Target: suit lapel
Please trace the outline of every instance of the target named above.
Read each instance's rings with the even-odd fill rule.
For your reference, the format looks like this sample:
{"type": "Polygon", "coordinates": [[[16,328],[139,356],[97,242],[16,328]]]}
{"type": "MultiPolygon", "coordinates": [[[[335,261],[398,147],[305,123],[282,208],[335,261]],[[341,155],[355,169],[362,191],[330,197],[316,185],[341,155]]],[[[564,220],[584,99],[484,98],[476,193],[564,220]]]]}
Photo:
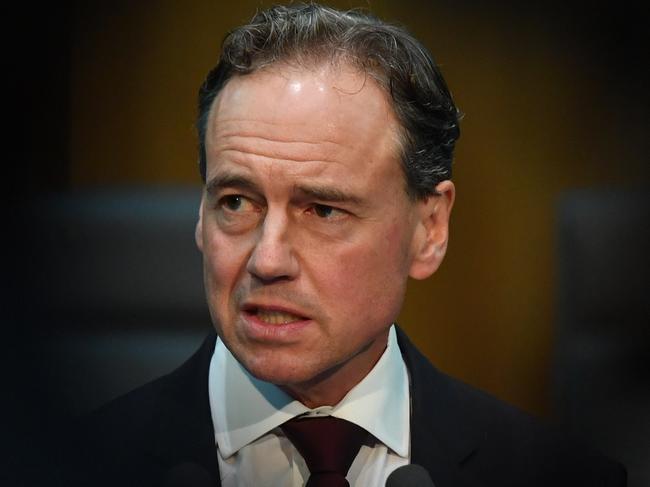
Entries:
{"type": "Polygon", "coordinates": [[[463,462],[476,453],[480,440],[480,432],[464,417],[462,403],[445,375],[437,371],[430,363],[415,347],[401,330],[397,328],[398,342],[410,375],[411,411],[411,462],[422,466],[428,470],[436,487],[481,486],[478,482],[462,469],[463,462]]]}

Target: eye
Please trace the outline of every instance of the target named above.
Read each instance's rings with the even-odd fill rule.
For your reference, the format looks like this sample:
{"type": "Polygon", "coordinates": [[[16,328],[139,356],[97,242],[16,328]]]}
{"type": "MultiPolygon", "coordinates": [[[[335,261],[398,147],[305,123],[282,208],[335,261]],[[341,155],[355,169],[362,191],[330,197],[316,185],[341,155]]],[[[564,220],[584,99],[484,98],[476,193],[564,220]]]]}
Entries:
{"type": "Polygon", "coordinates": [[[236,212],[251,211],[254,207],[252,202],[247,198],[241,195],[235,194],[231,194],[222,197],[219,201],[219,205],[225,209],[232,212],[236,212]]]}
{"type": "Polygon", "coordinates": [[[320,204],[315,204],[311,207],[311,211],[320,218],[325,219],[337,219],[343,217],[346,213],[345,211],[331,206],[320,204]]]}

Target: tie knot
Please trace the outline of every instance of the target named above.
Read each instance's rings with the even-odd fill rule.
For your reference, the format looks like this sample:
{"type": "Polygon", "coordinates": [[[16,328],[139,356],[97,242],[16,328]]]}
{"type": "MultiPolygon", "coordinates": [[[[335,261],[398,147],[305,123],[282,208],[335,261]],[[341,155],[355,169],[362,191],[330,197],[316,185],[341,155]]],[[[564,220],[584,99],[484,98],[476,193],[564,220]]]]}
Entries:
{"type": "Polygon", "coordinates": [[[367,431],[351,422],[330,416],[324,417],[303,417],[295,418],[282,425],[283,431],[305,460],[310,471],[310,476],[307,487],[325,486],[345,486],[349,485],[345,477],[362,444],[368,436],[367,431]]]}

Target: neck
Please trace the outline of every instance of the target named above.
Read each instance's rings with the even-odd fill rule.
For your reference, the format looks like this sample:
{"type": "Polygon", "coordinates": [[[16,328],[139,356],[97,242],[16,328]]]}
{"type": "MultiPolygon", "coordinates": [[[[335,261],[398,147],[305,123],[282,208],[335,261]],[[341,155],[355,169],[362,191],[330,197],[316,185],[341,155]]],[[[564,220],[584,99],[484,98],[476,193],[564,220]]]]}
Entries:
{"type": "Polygon", "coordinates": [[[379,336],[356,354],[344,362],[320,374],[307,382],[280,386],[284,391],[310,409],[322,406],[333,406],[339,403],[349,391],[365,378],[367,374],[371,371],[386,349],[389,331],[379,336]]]}

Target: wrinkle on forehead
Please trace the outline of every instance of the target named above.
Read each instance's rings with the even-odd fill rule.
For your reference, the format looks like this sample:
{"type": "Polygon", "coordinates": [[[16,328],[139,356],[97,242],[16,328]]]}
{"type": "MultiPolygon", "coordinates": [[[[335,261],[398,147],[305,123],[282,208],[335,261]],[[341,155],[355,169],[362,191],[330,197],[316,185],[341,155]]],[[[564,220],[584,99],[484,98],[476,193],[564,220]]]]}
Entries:
{"type": "Polygon", "coordinates": [[[346,151],[354,154],[356,150],[353,144],[344,144],[336,140],[318,139],[304,140],[296,136],[290,137],[288,131],[281,131],[275,134],[259,135],[265,132],[258,127],[251,129],[246,122],[233,127],[228,124],[221,124],[215,132],[215,145],[208,149],[220,158],[231,158],[238,159],[256,157],[297,162],[317,161],[322,162],[336,162],[346,151]]]}
{"type": "Polygon", "coordinates": [[[333,184],[343,184],[337,176],[337,169],[342,163],[334,160],[330,161],[316,160],[295,160],[281,159],[245,154],[240,154],[228,159],[228,164],[216,164],[208,176],[208,185],[211,180],[218,180],[227,175],[237,174],[244,178],[258,180],[260,175],[265,175],[270,181],[281,180],[287,182],[291,180],[319,180],[323,182],[329,181],[333,184]]]}
{"type": "Polygon", "coordinates": [[[278,121],[272,122],[257,120],[251,120],[243,118],[224,119],[220,118],[218,125],[214,130],[215,137],[244,136],[257,137],[257,138],[280,142],[299,142],[309,144],[331,143],[341,145],[340,141],[333,139],[329,139],[320,134],[316,134],[311,137],[305,137],[300,140],[296,140],[292,135],[284,130],[274,130],[277,129],[286,129],[287,127],[301,125],[297,123],[292,124],[278,121]],[[266,131],[275,133],[270,136],[259,135],[266,131]]]}

